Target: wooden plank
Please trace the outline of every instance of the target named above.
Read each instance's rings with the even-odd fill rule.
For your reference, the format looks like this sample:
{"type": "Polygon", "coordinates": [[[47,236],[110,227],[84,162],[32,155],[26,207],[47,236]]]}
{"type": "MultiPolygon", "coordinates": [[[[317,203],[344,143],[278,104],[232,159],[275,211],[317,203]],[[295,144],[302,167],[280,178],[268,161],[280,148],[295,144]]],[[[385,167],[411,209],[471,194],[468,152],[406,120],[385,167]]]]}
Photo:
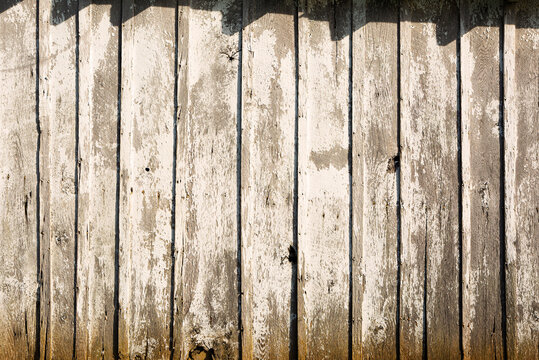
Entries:
{"type": "Polygon", "coordinates": [[[402,149],[401,170],[402,230],[400,348],[402,359],[414,359],[423,355],[429,358],[459,358],[459,247],[458,180],[457,115],[456,39],[458,32],[458,11],[453,1],[406,0],[401,3],[401,141],[402,149]]]}
{"type": "Polygon", "coordinates": [[[171,228],[174,106],[175,0],[157,2],[133,0],[123,2],[122,58],[121,141],[120,163],[121,168],[120,223],[120,287],[119,358],[143,358],[162,359],[170,357],[169,341],[170,337],[171,245],[171,228]]]}
{"type": "Polygon", "coordinates": [[[238,358],[239,345],[237,265],[237,133],[239,46],[239,32],[241,28],[241,0],[196,0],[180,8],[180,70],[177,179],[177,213],[176,236],[178,247],[183,251],[177,257],[177,292],[182,298],[175,330],[180,333],[175,353],[183,359],[188,357],[199,358],[211,357],[229,359],[238,358]]]}
{"type": "Polygon", "coordinates": [[[295,287],[296,277],[294,269],[297,258],[294,246],[294,191],[296,66],[295,62],[294,15],[296,8],[294,1],[265,1],[249,0],[244,6],[243,67],[242,162],[242,290],[243,359],[288,359],[295,333],[291,332],[292,291],[295,287]]]}
{"type": "Polygon", "coordinates": [[[40,157],[42,190],[40,194],[41,198],[41,239],[42,245],[41,256],[47,260],[41,260],[42,266],[41,272],[46,273],[43,280],[43,285],[46,289],[41,298],[42,309],[41,342],[41,358],[71,358],[73,354],[74,329],[75,243],[75,225],[76,183],[75,175],[76,131],[76,17],[68,18],[67,14],[74,14],[74,2],[45,0],[40,2],[39,46],[40,58],[40,119],[42,135],[40,157]]]}
{"type": "Polygon", "coordinates": [[[336,3],[323,0],[313,1],[301,0],[299,12],[299,93],[298,218],[299,274],[298,297],[298,315],[299,359],[339,359],[348,357],[349,249],[349,173],[348,169],[349,121],[349,61],[350,3],[346,1],[336,3]]]}
{"type": "Polygon", "coordinates": [[[539,323],[538,318],[539,300],[539,214],[537,210],[539,182],[539,50],[539,8],[535,0],[523,0],[508,6],[506,10],[504,47],[505,139],[505,190],[506,232],[507,328],[508,359],[539,359],[539,323]]]}
{"type": "Polygon", "coordinates": [[[397,1],[358,0],[354,2],[353,17],[354,26],[353,49],[353,210],[353,354],[353,359],[370,358],[387,359],[396,358],[397,267],[397,173],[398,159],[397,122],[398,106],[397,62],[398,40],[397,27],[399,10],[397,1]]]}
{"type": "Polygon", "coordinates": [[[114,7],[91,0],[80,1],[80,96],[79,155],[80,173],[78,230],[77,327],[76,356],[80,358],[113,358],[114,320],[116,201],[117,137],[118,99],[118,25],[120,18],[119,7],[114,7]]]}
{"type": "Polygon", "coordinates": [[[460,10],[461,43],[462,123],[461,137],[462,141],[462,219],[463,343],[464,359],[484,359],[503,358],[502,313],[500,286],[500,176],[499,111],[499,50],[501,15],[501,3],[497,0],[470,0],[462,2],[460,10]]]}
{"type": "Polygon", "coordinates": [[[2,142],[0,150],[0,229],[2,248],[0,255],[0,344],[0,359],[21,359],[33,357],[35,352],[37,276],[37,241],[36,230],[37,190],[36,157],[38,135],[36,125],[36,9],[33,1],[26,0],[0,12],[0,113],[0,135],[2,142]]]}

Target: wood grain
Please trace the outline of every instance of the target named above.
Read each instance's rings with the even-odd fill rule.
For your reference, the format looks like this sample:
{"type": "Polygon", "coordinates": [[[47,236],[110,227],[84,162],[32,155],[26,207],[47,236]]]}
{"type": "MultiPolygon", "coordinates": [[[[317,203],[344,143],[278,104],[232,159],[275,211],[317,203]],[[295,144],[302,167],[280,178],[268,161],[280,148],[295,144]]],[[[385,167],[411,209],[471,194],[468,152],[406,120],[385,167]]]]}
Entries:
{"type": "Polygon", "coordinates": [[[242,271],[243,359],[288,359],[292,340],[291,323],[292,290],[296,277],[293,270],[297,260],[294,238],[295,100],[296,89],[294,29],[294,14],[296,7],[293,1],[261,1],[250,0],[244,4],[244,22],[246,26],[243,36],[243,67],[242,160],[242,271]]]}
{"type": "Polygon", "coordinates": [[[76,17],[68,17],[67,14],[75,12],[74,8],[76,4],[71,2],[45,0],[40,2],[39,32],[40,72],[40,120],[42,133],[40,159],[42,181],[41,201],[41,239],[42,247],[41,256],[48,259],[40,261],[43,266],[40,271],[47,273],[42,281],[47,290],[42,294],[41,301],[42,306],[41,313],[43,320],[41,326],[41,357],[64,359],[72,358],[74,346],[75,249],[76,233],[75,215],[76,197],[76,135],[77,108],[76,87],[76,17]]]}
{"type": "Polygon", "coordinates": [[[348,357],[349,249],[349,173],[348,169],[349,141],[348,127],[349,123],[349,63],[350,3],[346,1],[337,3],[321,0],[317,1],[300,1],[299,16],[299,106],[298,241],[299,247],[298,270],[299,274],[298,297],[298,315],[299,359],[338,359],[348,357]]]}
{"type": "Polygon", "coordinates": [[[458,243],[459,237],[458,188],[456,41],[458,26],[457,8],[452,1],[405,0],[401,2],[401,133],[402,155],[401,198],[402,202],[401,305],[401,358],[413,359],[423,356],[430,358],[459,359],[459,295],[458,243]]]}
{"type": "Polygon", "coordinates": [[[397,131],[398,101],[397,66],[398,36],[397,32],[398,8],[396,1],[382,1],[361,0],[354,2],[353,17],[355,31],[353,35],[353,207],[353,347],[352,358],[357,359],[367,358],[386,359],[396,358],[397,264],[397,182],[398,150],[397,131]]]}
{"type": "Polygon", "coordinates": [[[177,269],[176,291],[181,300],[176,330],[180,332],[175,352],[181,359],[215,357],[221,359],[235,359],[239,357],[239,345],[237,263],[237,135],[238,101],[239,31],[241,27],[241,0],[218,0],[206,1],[198,0],[181,7],[179,43],[180,51],[180,84],[178,94],[178,129],[177,208],[176,237],[179,251],[177,269]]]}
{"type": "Polygon", "coordinates": [[[37,270],[36,204],[37,194],[36,156],[38,136],[36,124],[36,9],[34,1],[26,0],[0,13],[0,112],[0,142],[0,235],[2,247],[0,254],[0,331],[0,359],[21,359],[33,357],[35,352],[36,320],[37,270]]]}
{"type": "Polygon", "coordinates": [[[158,2],[133,0],[123,2],[122,56],[121,151],[120,255],[120,289],[119,358],[140,358],[163,359],[171,357],[169,347],[171,263],[171,216],[173,153],[174,101],[175,1],[158,2]]]}
{"type": "Polygon", "coordinates": [[[534,359],[539,358],[539,232],[538,192],[539,184],[539,8],[534,0],[524,0],[508,5],[505,14],[504,60],[505,128],[505,209],[506,215],[505,230],[506,234],[507,324],[508,359],[534,359]]]}
{"type": "Polygon", "coordinates": [[[78,232],[77,325],[77,335],[76,354],[78,358],[113,358],[114,318],[116,210],[116,175],[117,165],[118,87],[118,58],[119,30],[117,25],[120,21],[120,8],[90,0],[80,2],[79,20],[80,24],[80,86],[79,163],[80,169],[78,232]]]}
{"type": "Polygon", "coordinates": [[[464,359],[484,359],[503,358],[502,317],[502,308],[500,292],[501,279],[500,262],[500,170],[499,119],[500,90],[499,83],[499,55],[500,25],[502,21],[500,1],[496,0],[472,0],[462,2],[460,12],[461,41],[462,127],[462,228],[463,335],[464,359]]]}

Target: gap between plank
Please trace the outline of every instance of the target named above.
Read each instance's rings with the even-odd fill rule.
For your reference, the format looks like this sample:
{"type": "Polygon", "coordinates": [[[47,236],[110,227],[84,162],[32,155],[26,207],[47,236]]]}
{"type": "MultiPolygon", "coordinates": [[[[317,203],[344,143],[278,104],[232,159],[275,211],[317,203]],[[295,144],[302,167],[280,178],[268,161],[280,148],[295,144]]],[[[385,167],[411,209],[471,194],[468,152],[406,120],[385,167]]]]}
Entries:
{"type": "Polygon", "coordinates": [[[395,336],[396,354],[396,359],[400,360],[400,334],[401,290],[401,214],[401,167],[400,163],[401,155],[401,141],[400,137],[401,131],[401,28],[400,24],[401,20],[401,2],[398,0],[397,3],[397,84],[397,152],[396,173],[396,189],[397,205],[396,209],[397,225],[397,272],[396,317],[396,332],[395,336]]]}
{"type": "Polygon", "coordinates": [[[499,24],[499,116],[499,125],[498,123],[499,135],[500,167],[500,177],[499,182],[500,190],[500,203],[499,207],[500,225],[499,233],[500,233],[500,289],[502,320],[501,318],[502,336],[503,359],[508,359],[507,338],[506,286],[506,247],[505,224],[505,137],[504,133],[505,117],[504,112],[505,108],[504,104],[505,100],[504,74],[505,28],[505,12],[506,0],[500,0],[501,6],[501,18],[499,24]]]}
{"type": "Polygon", "coordinates": [[[240,28],[238,36],[238,63],[237,86],[237,127],[236,131],[237,141],[237,158],[236,167],[237,189],[237,205],[236,209],[237,225],[237,269],[238,315],[237,319],[238,323],[238,359],[242,360],[242,340],[243,336],[242,313],[242,297],[243,293],[242,288],[242,233],[241,209],[242,205],[241,200],[242,199],[241,194],[242,187],[241,176],[241,167],[242,133],[242,64],[243,54],[242,56],[243,28],[244,5],[242,1],[240,16],[240,28]]]}
{"type": "Polygon", "coordinates": [[[40,224],[40,177],[41,179],[40,169],[41,133],[40,114],[39,110],[40,104],[40,89],[39,85],[40,73],[39,38],[40,33],[39,22],[39,18],[40,4],[39,0],[36,0],[36,15],[35,17],[36,25],[35,44],[36,48],[36,67],[35,71],[36,77],[35,89],[36,97],[35,110],[36,116],[35,120],[37,133],[36,150],[35,161],[36,159],[36,223],[36,267],[37,285],[38,283],[36,298],[35,334],[35,339],[34,360],[40,360],[41,332],[41,294],[43,286],[43,282],[41,272],[41,247],[40,224]]]}
{"type": "Polygon", "coordinates": [[[293,204],[293,243],[292,245],[296,255],[296,261],[292,262],[291,285],[290,322],[289,355],[289,360],[294,360],[298,359],[298,285],[297,277],[298,273],[299,240],[298,233],[298,183],[299,155],[299,7],[298,0],[295,0],[294,25],[294,50],[295,72],[295,98],[294,109],[295,113],[294,126],[294,165],[293,204]]]}
{"type": "Polygon", "coordinates": [[[427,297],[428,275],[428,213],[428,209],[425,204],[425,230],[424,253],[424,270],[423,289],[423,324],[422,355],[422,360],[428,360],[428,330],[427,307],[427,297]]]}
{"type": "Polygon", "coordinates": [[[463,330],[464,323],[463,320],[463,309],[464,305],[463,300],[463,174],[462,141],[462,98],[461,93],[462,89],[461,66],[461,39],[462,35],[461,22],[461,7],[459,3],[457,18],[458,24],[458,31],[456,41],[456,62],[457,98],[457,146],[458,178],[458,272],[458,279],[459,283],[458,288],[458,306],[459,328],[459,344],[460,358],[464,359],[463,330]]]}
{"type": "Polygon", "coordinates": [[[354,8],[354,1],[350,0],[349,11],[350,11],[349,44],[349,56],[348,103],[348,159],[349,181],[349,227],[348,232],[349,254],[349,284],[348,335],[348,358],[352,360],[353,348],[353,300],[353,34],[354,24],[353,20],[354,8]]]}
{"type": "Polygon", "coordinates": [[[73,291],[73,301],[74,305],[73,310],[73,334],[72,355],[73,359],[76,359],[77,327],[77,304],[78,282],[78,246],[79,239],[78,232],[79,228],[78,224],[79,216],[79,204],[80,170],[80,153],[79,149],[80,143],[80,136],[79,132],[80,126],[80,118],[79,114],[80,104],[80,66],[79,62],[80,56],[80,26],[79,11],[80,0],[77,0],[75,12],[75,71],[75,155],[74,180],[75,202],[74,227],[74,268],[73,291]]]}
{"type": "Polygon", "coordinates": [[[177,132],[178,126],[177,122],[178,118],[178,77],[179,31],[179,1],[176,0],[175,7],[175,32],[174,75],[174,87],[173,94],[174,98],[173,102],[174,106],[173,115],[173,153],[172,176],[172,185],[171,216],[171,270],[170,309],[169,329],[170,327],[169,338],[170,360],[173,360],[175,347],[174,340],[174,327],[175,283],[175,275],[176,271],[175,267],[176,255],[175,257],[176,247],[175,225],[176,219],[176,192],[177,170],[177,132]]]}

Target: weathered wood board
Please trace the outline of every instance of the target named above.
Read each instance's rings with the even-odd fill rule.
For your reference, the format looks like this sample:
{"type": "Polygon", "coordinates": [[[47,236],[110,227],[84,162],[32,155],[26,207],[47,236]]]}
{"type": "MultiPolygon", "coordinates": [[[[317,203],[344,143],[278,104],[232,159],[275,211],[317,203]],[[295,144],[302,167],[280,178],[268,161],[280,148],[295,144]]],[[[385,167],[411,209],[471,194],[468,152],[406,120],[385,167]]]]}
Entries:
{"type": "Polygon", "coordinates": [[[295,268],[297,260],[294,238],[294,208],[295,204],[294,189],[295,162],[296,78],[294,24],[296,7],[293,1],[262,1],[251,0],[244,3],[244,21],[246,25],[243,35],[242,91],[243,95],[242,120],[242,182],[242,324],[243,330],[242,347],[244,359],[288,359],[295,346],[295,317],[292,292],[296,287],[296,277],[295,268]]]}
{"type": "Polygon", "coordinates": [[[117,179],[118,117],[119,26],[114,24],[120,23],[120,9],[94,0],[80,1],[79,21],[80,25],[79,49],[80,53],[79,72],[80,115],[79,120],[79,174],[77,280],[77,298],[76,357],[81,358],[114,358],[115,321],[116,261],[115,255],[117,214],[117,179]]]}
{"type": "Polygon", "coordinates": [[[76,215],[77,181],[76,176],[77,118],[77,81],[76,77],[77,17],[66,18],[63,14],[77,12],[72,8],[77,5],[73,2],[45,0],[39,2],[39,76],[39,116],[41,135],[40,157],[41,191],[41,255],[43,268],[39,270],[44,274],[41,285],[46,289],[41,298],[41,357],[66,359],[73,357],[75,334],[75,249],[77,240],[75,219],[76,215]]]}
{"type": "Polygon", "coordinates": [[[36,307],[38,284],[37,274],[38,254],[36,209],[38,205],[36,155],[38,148],[38,131],[36,121],[36,8],[33,1],[26,0],[5,11],[0,13],[0,94],[0,185],[0,236],[2,248],[0,254],[0,357],[4,359],[29,358],[34,356],[36,348],[36,307]]]}
{"type": "Polygon", "coordinates": [[[401,170],[401,219],[402,223],[400,345],[401,358],[414,359],[422,356],[430,358],[459,358],[459,245],[458,183],[456,41],[458,11],[453,1],[406,0],[401,2],[400,48],[401,56],[401,143],[402,147],[401,170]]]}
{"type": "Polygon", "coordinates": [[[502,10],[500,0],[470,0],[461,4],[460,15],[461,48],[460,53],[461,75],[461,84],[462,194],[462,313],[463,348],[465,359],[484,359],[503,358],[502,309],[500,258],[500,250],[503,245],[500,241],[500,180],[500,144],[499,140],[500,100],[500,58],[499,54],[500,26],[502,22],[502,10]]]}
{"type": "Polygon", "coordinates": [[[352,165],[353,183],[352,191],[353,211],[353,282],[352,286],[353,340],[352,359],[369,358],[389,359],[396,358],[397,267],[397,227],[398,123],[398,73],[397,69],[399,8],[397,1],[381,1],[362,0],[354,2],[353,25],[356,30],[353,35],[353,140],[352,165]]]}
{"type": "Polygon", "coordinates": [[[132,0],[123,2],[122,49],[121,73],[122,77],[120,159],[121,175],[120,217],[119,221],[120,253],[119,301],[120,308],[118,350],[120,358],[140,358],[163,359],[170,357],[169,339],[171,322],[170,305],[172,224],[171,219],[173,158],[174,100],[174,86],[175,18],[174,1],[164,1],[158,7],[151,1],[132,0]]]}
{"type": "Polygon", "coordinates": [[[299,80],[298,93],[298,183],[298,346],[300,359],[335,359],[346,358],[348,354],[349,306],[349,170],[348,162],[349,150],[349,58],[351,7],[349,2],[309,1],[299,2],[298,76],[299,80]]]}
{"type": "Polygon", "coordinates": [[[238,304],[238,274],[237,157],[238,88],[240,59],[240,38],[238,32],[241,25],[241,2],[237,0],[223,0],[201,1],[196,0],[180,8],[179,25],[179,62],[178,117],[177,206],[176,241],[178,250],[176,270],[176,292],[179,303],[175,331],[179,333],[175,351],[181,359],[211,356],[227,359],[238,358],[239,345],[238,304]]]}
{"type": "Polygon", "coordinates": [[[507,350],[509,359],[530,359],[539,358],[539,214],[538,210],[539,172],[539,8],[534,0],[524,0],[517,3],[508,4],[505,11],[504,42],[503,48],[505,112],[504,116],[505,176],[505,220],[506,244],[507,350]]]}

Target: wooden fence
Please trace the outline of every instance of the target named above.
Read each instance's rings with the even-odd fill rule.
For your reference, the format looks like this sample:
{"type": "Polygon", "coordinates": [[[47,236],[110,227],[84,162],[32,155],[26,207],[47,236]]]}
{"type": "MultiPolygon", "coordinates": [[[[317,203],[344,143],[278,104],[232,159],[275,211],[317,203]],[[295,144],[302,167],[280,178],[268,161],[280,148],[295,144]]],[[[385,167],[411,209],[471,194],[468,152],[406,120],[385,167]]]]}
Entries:
{"type": "Polygon", "coordinates": [[[0,353],[1,359],[348,359],[539,359],[539,1],[459,0],[285,0],[1,0],[0,5],[0,353]]]}

